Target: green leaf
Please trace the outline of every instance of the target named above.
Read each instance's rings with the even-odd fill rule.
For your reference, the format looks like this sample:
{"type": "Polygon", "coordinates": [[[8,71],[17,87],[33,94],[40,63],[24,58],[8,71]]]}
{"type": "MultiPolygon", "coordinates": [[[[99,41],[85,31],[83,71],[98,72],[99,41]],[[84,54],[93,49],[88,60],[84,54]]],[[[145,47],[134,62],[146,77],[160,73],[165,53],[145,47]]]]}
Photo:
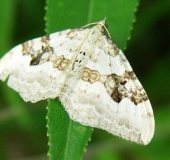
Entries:
{"type": "MultiPolygon", "coordinates": [[[[101,0],[56,0],[47,0],[46,11],[46,18],[45,16],[46,23],[46,30],[47,34],[48,34],[70,28],[77,28],[92,22],[96,22],[102,20],[106,17],[109,26],[109,30],[113,38],[118,45],[121,49],[125,48],[127,39],[130,37],[130,31],[133,23],[135,19],[134,13],[138,4],[138,0],[128,0],[130,1],[122,0],[109,0],[105,1],[101,0]]],[[[63,108],[60,103],[56,100],[49,100],[48,107],[47,122],[49,141],[49,153],[50,160],[60,159],[61,160],[77,160],[81,159],[82,154],[89,138],[91,133],[91,128],[80,124],[69,119],[68,115],[63,108]]]]}
{"type": "Polygon", "coordinates": [[[57,160],[55,159],[64,160],[68,160],[66,159],[75,160],[80,159],[84,150],[84,148],[91,135],[91,133],[92,129],[90,127],[84,126],[80,124],[69,119],[68,115],[59,101],[55,100],[49,100],[48,107],[48,112],[47,117],[48,121],[48,125],[49,147],[50,145],[49,154],[50,160],[57,160]]]}
{"type": "Polygon", "coordinates": [[[9,1],[3,0],[1,0],[0,3],[0,19],[1,17],[0,24],[0,43],[1,41],[0,46],[0,55],[2,56],[9,48],[9,46],[11,46],[10,42],[12,41],[9,41],[11,37],[14,26],[13,25],[14,14],[14,10],[16,2],[12,0],[7,0],[9,1]]]}
{"type": "Polygon", "coordinates": [[[108,1],[100,0],[65,0],[47,0],[47,4],[46,9],[47,11],[45,19],[46,19],[46,31],[48,34],[54,32],[70,28],[76,28],[80,27],[89,23],[96,22],[102,20],[106,17],[109,28],[110,34],[111,32],[112,37],[118,46],[123,50],[126,46],[126,42],[130,37],[130,30],[132,29],[132,25],[135,20],[135,16],[134,14],[137,9],[138,1],[139,0],[106,0],[108,1]]]}

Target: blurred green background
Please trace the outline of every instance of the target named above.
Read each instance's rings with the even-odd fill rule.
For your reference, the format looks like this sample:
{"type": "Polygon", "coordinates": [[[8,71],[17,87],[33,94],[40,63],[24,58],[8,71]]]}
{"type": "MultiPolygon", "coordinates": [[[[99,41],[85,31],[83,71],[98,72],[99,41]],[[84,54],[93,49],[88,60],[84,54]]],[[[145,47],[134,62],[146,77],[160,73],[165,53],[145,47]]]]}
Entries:
{"type": "MultiPolygon", "coordinates": [[[[144,160],[142,159],[151,160],[161,160],[159,159],[170,160],[170,96],[169,92],[170,88],[170,19],[170,1],[164,0],[149,0],[151,1],[141,0],[136,15],[136,21],[131,32],[131,38],[127,43],[127,48],[124,52],[139,79],[146,90],[152,104],[155,116],[156,125],[155,134],[151,142],[146,146],[141,146],[121,139],[111,135],[104,131],[96,129],[95,128],[91,139],[82,160],[144,160]]],[[[47,102],[45,101],[34,104],[23,102],[19,95],[9,88],[2,82],[0,82],[0,160],[47,160],[48,142],[46,134],[47,130],[46,125],[46,108],[47,102]]],[[[41,36],[45,35],[44,28],[45,28],[44,21],[45,10],[44,9],[45,4],[44,0],[36,0],[32,1],[24,0],[0,0],[0,54],[1,56],[14,46],[25,41],[41,36]]]]}

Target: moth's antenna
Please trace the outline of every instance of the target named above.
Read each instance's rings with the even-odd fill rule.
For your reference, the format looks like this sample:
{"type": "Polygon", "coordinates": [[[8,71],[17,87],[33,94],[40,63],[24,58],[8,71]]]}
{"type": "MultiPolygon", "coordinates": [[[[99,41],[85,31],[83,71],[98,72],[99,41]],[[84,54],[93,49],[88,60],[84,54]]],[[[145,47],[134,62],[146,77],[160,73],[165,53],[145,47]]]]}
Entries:
{"type": "Polygon", "coordinates": [[[110,39],[111,37],[111,36],[107,28],[106,20],[106,16],[104,19],[104,20],[101,21],[97,23],[99,25],[103,27],[110,39]]]}

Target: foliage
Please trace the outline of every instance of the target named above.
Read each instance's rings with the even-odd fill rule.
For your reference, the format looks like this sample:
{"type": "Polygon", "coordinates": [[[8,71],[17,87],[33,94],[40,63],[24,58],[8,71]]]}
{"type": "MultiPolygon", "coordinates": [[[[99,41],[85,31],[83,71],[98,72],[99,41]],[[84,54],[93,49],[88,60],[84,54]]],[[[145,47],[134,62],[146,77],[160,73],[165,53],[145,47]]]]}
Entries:
{"type": "MultiPolygon", "coordinates": [[[[127,38],[132,37],[128,44],[125,53],[139,79],[147,92],[153,106],[156,122],[156,128],[154,138],[148,146],[140,146],[123,140],[98,129],[94,129],[92,136],[92,141],[88,144],[86,153],[84,154],[83,159],[94,160],[131,159],[170,159],[169,152],[170,131],[169,118],[170,109],[169,92],[169,86],[170,74],[169,70],[170,52],[169,42],[170,28],[169,18],[170,14],[169,8],[170,2],[166,0],[161,0],[149,1],[145,0],[141,1],[136,14],[136,21],[133,26],[133,29],[130,37],[130,30],[135,19],[134,15],[137,5],[137,0],[122,1],[116,0],[110,0],[106,1],[84,0],[80,1],[62,0],[48,1],[46,8],[47,12],[46,17],[46,31],[49,33],[69,28],[75,28],[93,22],[101,20],[106,16],[110,32],[114,40],[122,50],[126,47],[126,42],[127,38]]],[[[1,91],[0,102],[0,159],[4,160],[9,159],[17,159],[29,157],[37,159],[49,159],[46,155],[48,150],[46,133],[47,133],[45,116],[47,112],[45,109],[46,101],[34,104],[24,103],[16,93],[7,87],[4,83],[0,82],[1,91]]],[[[0,54],[2,55],[15,45],[36,37],[45,35],[43,18],[45,14],[44,8],[45,2],[41,0],[28,1],[16,0],[0,0],[0,54]]],[[[63,108],[59,105],[56,106],[57,101],[49,101],[50,109],[53,113],[47,116],[50,121],[50,116],[60,120],[62,115],[64,119],[65,114],[55,114],[57,111],[61,113],[64,110],[58,111],[63,108]]],[[[65,121],[67,130],[67,124],[74,122],[68,121],[68,116],[65,121]]],[[[68,132],[63,138],[68,138],[68,132]]],[[[61,122],[56,120],[56,123],[61,122]]],[[[68,142],[66,139],[64,143],[68,142]]],[[[88,138],[90,133],[88,132],[88,138]]]]}

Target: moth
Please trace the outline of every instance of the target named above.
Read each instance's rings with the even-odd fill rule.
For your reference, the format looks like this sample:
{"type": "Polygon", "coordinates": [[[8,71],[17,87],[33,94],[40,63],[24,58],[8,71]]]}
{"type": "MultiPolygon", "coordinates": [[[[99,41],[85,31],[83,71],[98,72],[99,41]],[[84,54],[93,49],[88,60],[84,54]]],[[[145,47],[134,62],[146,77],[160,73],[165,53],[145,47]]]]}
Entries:
{"type": "Polygon", "coordinates": [[[8,77],[8,86],[12,88],[19,93],[23,100],[33,102],[33,103],[41,100],[50,98],[53,99],[58,97],[71,119],[85,125],[100,128],[107,131],[112,134],[137,143],[145,145],[149,143],[153,136],[154,132],[154,117],[151,105],[147,95],[132,69],[128,61],[122,52],[113,41],[107,29],[105,20],[94,23],[75,29],[69,29],[51,34],[50,35],[28,41],[13,48],[0,59],[0,80],[5,81],[8,77]]]}

